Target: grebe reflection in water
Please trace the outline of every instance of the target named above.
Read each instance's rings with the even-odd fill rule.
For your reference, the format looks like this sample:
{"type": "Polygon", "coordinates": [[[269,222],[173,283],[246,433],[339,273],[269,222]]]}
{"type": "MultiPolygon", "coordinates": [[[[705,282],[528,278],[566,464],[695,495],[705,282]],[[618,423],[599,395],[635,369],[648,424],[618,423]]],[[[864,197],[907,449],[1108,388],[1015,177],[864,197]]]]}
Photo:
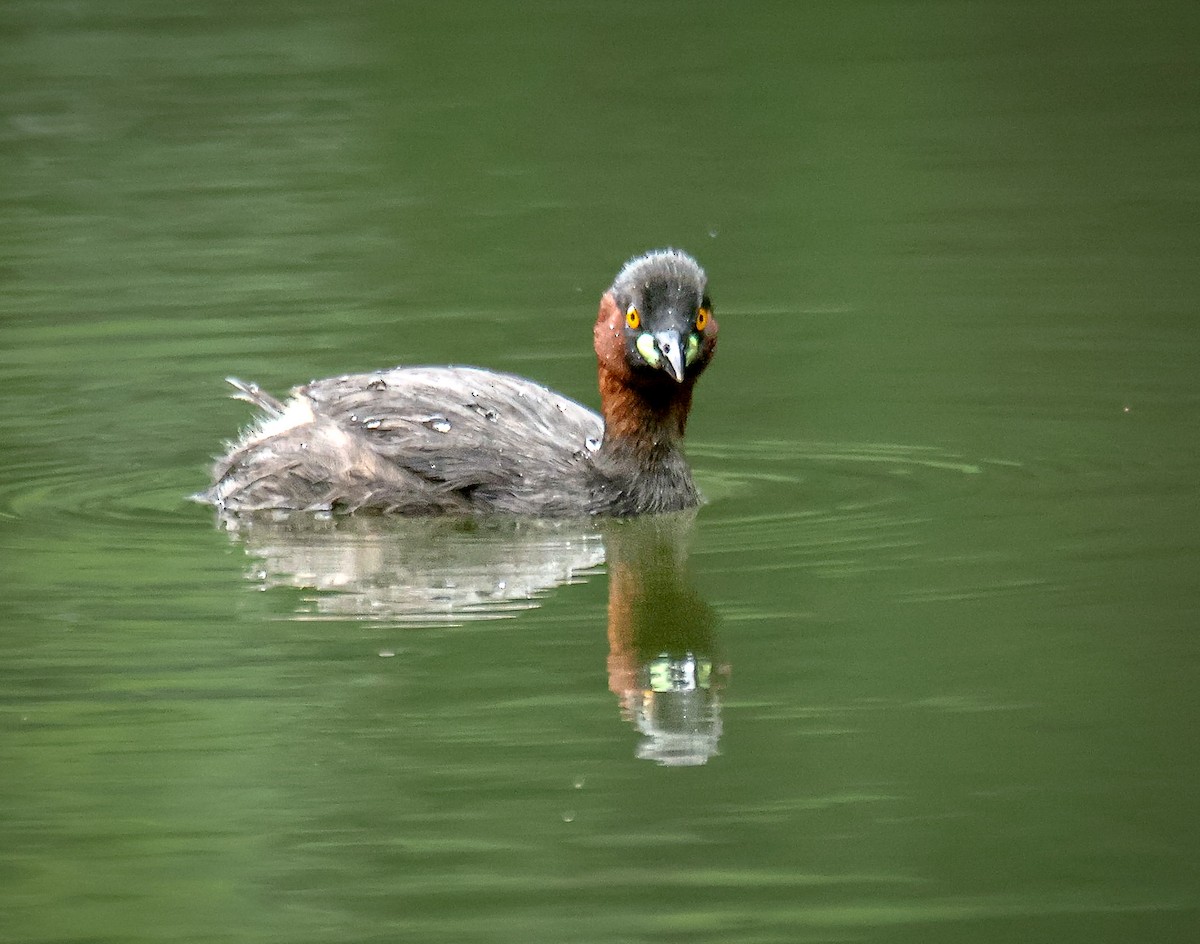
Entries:
{"type": "Polygon", "coordinates": [[[718,650],[715,613],[690,584],[687,573],[687,542],[694,515],[693,511],[631,519],[587,520],[314,517],[307,514],[245,520],[232,536],[253,562],[246,575],[260,588],[286,587],[307,590],[292,616],[304,621],[362,619],[393,626],[443,626],[510,618],[536,606],[553,587],[601,578],[601,569],[608,570],[607,677],[623,716],[640,734],[636,755],[666,765],[700,765],[717,752],[722,731],[721,696],[730,670],[718,650]]]}

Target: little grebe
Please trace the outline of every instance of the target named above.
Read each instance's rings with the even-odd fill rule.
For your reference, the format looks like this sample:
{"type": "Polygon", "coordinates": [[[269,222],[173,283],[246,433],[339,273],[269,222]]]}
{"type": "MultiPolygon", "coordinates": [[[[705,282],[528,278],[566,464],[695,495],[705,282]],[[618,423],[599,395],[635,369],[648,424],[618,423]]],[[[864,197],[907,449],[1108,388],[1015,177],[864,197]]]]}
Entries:
{"type": "Polygon", "coordinates": [[[368,510],[412,514],[491,512],[538,516],[631,515],[677,510],[697,505],[700,498],[680,447],[696,381],[714,355],[718,328],[706,290],[706,275],[691,255],[667,248],[628,261],[601,299],[594,331],[602,416],[528,379],[471,367],[405,367],[315,381],[295,389],[283,403],[251,384],[230,378],[240,397],[266,412],[214,466],[214,485],[200,497],[229,514],[269,509],[368,510]]]}

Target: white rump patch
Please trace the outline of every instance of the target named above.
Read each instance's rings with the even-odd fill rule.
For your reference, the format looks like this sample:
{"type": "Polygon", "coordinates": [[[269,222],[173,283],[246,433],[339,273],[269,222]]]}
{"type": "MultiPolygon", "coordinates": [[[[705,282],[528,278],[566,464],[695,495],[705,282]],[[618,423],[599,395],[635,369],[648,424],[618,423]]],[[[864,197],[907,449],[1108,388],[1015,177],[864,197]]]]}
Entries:
{"type": "Polygon", "coordinates": [[[295,396],[285,403],[283,411],[277,415],[265,417],[247,430],[241,445],[245,446],[252,445],[302,426],[309,425],[315,421],[311,403],[306,397],[295,396]]]}

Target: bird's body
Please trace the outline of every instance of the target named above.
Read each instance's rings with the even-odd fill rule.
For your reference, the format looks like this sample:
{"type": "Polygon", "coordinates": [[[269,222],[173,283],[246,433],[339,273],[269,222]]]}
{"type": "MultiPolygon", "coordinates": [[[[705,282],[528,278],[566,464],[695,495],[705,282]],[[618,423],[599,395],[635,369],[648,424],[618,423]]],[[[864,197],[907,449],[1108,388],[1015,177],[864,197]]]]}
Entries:
{"type": "Polygon", "coordinates": [[[685,253],[669,250],[639,257],[626,265],[602,300],[595,331],[603,416],[524,377],[471,367],[409,367],[323,379],[295,389],[285,403],[248,384],[231,379],[240,397],[257,405],[265,414],[214,466],[214,484],[203,497],[225,512],[240,513],[271,509],[369,510],[408,514],[627,515],[676,510],[696,505],[700,499],[680,447],[694,383],[715,349],[716,329],[701,268],[685,253]]]}

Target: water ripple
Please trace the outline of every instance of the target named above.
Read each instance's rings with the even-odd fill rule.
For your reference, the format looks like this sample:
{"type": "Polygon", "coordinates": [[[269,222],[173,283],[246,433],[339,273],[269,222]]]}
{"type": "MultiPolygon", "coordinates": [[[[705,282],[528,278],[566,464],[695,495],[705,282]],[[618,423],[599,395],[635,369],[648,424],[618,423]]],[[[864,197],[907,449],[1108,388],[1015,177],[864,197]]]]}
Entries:
{"type": "Polygon", "coordinates": [[[915,555],[921,542],[916,528],[935,513],[933,505],[977,488],[988,472],[1010,473],[1016,465],[976,459],[933,447],[883,443],[757,441],[752,443],[723,446],[700,445],[690,450],[710,504],[705,520],[706,543],[696,548],[698,553],[740,554],[739,571],[787,570],[803,562],[830,574],[848,575],[893,566],[915,555]]]}
{"type": "Polygon", "coordinates": [[[41,520],[65,519],[88,523],[109,522],[151,527],[178,525],[181,513],[190,506],[180,487],[181,478],[153,469],[106,470],[102,477],[93,470],[74,463],[61,462],[53,464],[30,464],[10,466],[0,487],[0,517],[12,519],[41,520]]]}

